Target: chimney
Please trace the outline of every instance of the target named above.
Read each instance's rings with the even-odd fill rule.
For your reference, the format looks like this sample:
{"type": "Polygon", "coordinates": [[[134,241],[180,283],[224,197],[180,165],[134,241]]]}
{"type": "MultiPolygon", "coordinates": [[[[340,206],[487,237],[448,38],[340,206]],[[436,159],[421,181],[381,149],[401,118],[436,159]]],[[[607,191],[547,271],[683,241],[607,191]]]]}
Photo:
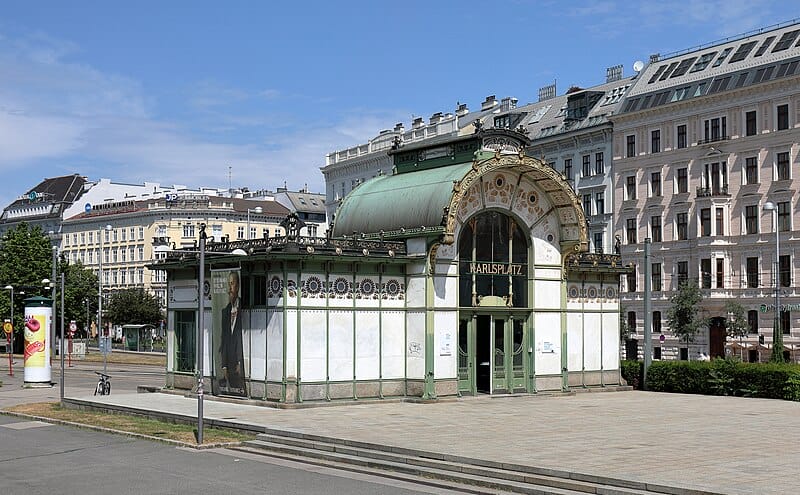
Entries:
{"type": "Polygon", "coordinates": [[[423,126],[424,125],[424,121],[422,117],[417,117],[413,119],[412,124],[412,129],[417,129],[423,126]]]}
{"type": "Polygon", "coordinates": [[[553,84],[543,87],[539,89],[539,102],[554,98],[555,98],[556,94],[556,83],[554,82],[553,84]]]}
{"type": "Polygon", "coordinates": [[[495,95],[491,95],[486,97],[485,101],[482,103],[481,107],[481,111],[483,111],[488,110],[492,108],[497,104],[496,97],[495,95]]]}
{"type": "Polygon", "coordinates": [[[438,123],[441,121],[443,114],[442,112],[435,112],[430,118],[429,124],[433,125],[438,123]]]}
{"type": "Polygon", "coordinates": [[[404,132],[404,124],[402,123],[397,123],[394,127],[394,132],[398,132],[400,133],[404,132]]]}
{"type": "Polygon", "coordinates": [[[507,111],[515,109],[517,104],[518,98],[506,97],[501,100],[501,104],[500,104],[502,112],[503,111],[507,111]]]}
{"type": "Polygon", "coordinates": [[[466,104],[458,102],[455,114],[460,117],[468,114],[469,110],[466,104]]]}
{"type": "Polygon", "coordinates": [[[615,81],[622,79],[623,75],[623,66],[624,65],[620,64],[615,66],[607,68],[606,73],[606,81],[607,83],[615,81]]]}

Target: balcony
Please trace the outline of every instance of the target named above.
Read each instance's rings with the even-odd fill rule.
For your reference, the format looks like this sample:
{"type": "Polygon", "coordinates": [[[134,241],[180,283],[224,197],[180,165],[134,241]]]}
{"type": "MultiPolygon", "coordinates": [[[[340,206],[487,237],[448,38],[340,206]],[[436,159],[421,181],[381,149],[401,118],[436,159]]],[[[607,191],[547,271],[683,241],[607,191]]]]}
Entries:
{"type": "Polygon", "coordinates": [[[729,185],[725,184],[721,186],[707,187],[696,187],[696,195],[698,198],[707,197],[730,197],[730,193],[728,191],[728,186],[729,185]]]}
{"type": "Polygon", "coordinates": [[[153,237],[152,240],[152,245],[155,246],[169,246],[170,242],[170,237],[166,236],[160,236],[158,237],[153,237]]]}
{"type": "Polygon", "coordinates": [[[729,136],[721,135],[717,136],[712,136],[707,139],[697,141],[697,145],[700,145],[709,144],[722,141],[726,141],[730,139],[729,136]]]}

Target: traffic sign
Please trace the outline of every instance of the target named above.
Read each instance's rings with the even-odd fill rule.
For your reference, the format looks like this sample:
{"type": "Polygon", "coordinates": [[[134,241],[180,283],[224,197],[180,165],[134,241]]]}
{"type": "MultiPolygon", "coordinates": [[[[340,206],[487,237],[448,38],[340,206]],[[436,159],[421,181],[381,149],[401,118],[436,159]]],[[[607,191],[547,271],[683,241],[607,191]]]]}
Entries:
{"type": "Polygon", "coordinates": [[[13,326],[11,322],[6,321],[3,325],[3,329],[5,333],[10,334],[13,332],[13,326]]]}

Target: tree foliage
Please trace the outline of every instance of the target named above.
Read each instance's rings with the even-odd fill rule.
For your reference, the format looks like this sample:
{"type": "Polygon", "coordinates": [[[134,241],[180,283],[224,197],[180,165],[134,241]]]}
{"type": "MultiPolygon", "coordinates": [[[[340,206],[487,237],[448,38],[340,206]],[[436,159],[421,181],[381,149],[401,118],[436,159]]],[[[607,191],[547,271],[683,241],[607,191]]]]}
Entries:
{"type": "MultiPolygon", "coordinates": [[[[61,263],[61,269],[64,274],[65,281],[64,294],[65,318],[66,322],[74,320],[79,330],[79,335],[83,335],[84,330],[90,326],[90,322],[95,321],[97,309],[98,285],[97,275],[91,270],[86,268],[78,261],[72,264],[61,263]]],[[[58,304],[60,304],[60,294],[59,299],[58,304]]]]}
{"type": "MultiPolygon", "coordinates": [[[[14,310],[15,346],[18,351],[22,348],[22,322],[24,315],[24,299],[34,296],[45,296],[50,297],[50,291],[43,286],[42,280],[51,277],[52,265],[52,251],[51,242],[38,225],[31,227],[23,223],[9,229],[0,241],[0,289],[10,285],[14,288],[14,310]]],[[[6,290],[7,296],[0,296],[0,313],[3,319],[10,318],[10,290],[6,290]]]]}
{"type": "Polygon", "coordinates": [[[159,300],[153,295],[141,288],[135,288],[122,290],[111,293],[107,303],[104,307],[104,313],[107,309],[107,316],[113,323],[118,325],[131,324],[147,324],[158,325],[163,318],[163,314],[160,305],[159,300]]]}
{"type": "Polygon", "coordinates": [[[677,291],[670,298],[671,305],[668,311],[667,317],[667,321],[673,334],[681,340],[687,343],[694,341],[694,338],[699,331],[706,323],[700,314],[700,304],[702,300],[702,294],[695,280],[681,282],[677,291]]]}
{"type": "Polygon", "coordinates": [[[727,315],[726,322],[726,332],[729,337],[744,337],[749,331],[749,326],[745,312],[745,309],[738,301],[730,300],[725,302],[725,311],[727,315]]]}

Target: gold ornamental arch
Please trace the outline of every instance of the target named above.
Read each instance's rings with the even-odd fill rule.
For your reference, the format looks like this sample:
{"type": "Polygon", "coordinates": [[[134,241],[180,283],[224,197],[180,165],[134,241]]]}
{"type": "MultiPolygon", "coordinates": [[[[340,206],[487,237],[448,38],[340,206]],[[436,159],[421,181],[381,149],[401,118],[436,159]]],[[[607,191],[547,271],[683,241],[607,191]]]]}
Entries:
{"type": "Polygon", "coordinates": [[[460,181],[454,181],[452,194],[444,221],[444,231],[441,242],[445,244],[452,244],[455,240],[455,234],[458,223],[457,214],[460,205],[473,185],[480,181],[481,177],[497,170],[509,170],[529,179],[537,185],[547,196],[552,206],[543,216],[556,212],[559,221],[560,233],[560,247],[562,262],[571,254],[588,251],[588,231],[586,217],[577,195],[564,177],[558,172],[541,160],[527,155],[522,152],[512,154],[497,151],[492,157],[481,159],[476,157],[469,172],[460,181]]]}

